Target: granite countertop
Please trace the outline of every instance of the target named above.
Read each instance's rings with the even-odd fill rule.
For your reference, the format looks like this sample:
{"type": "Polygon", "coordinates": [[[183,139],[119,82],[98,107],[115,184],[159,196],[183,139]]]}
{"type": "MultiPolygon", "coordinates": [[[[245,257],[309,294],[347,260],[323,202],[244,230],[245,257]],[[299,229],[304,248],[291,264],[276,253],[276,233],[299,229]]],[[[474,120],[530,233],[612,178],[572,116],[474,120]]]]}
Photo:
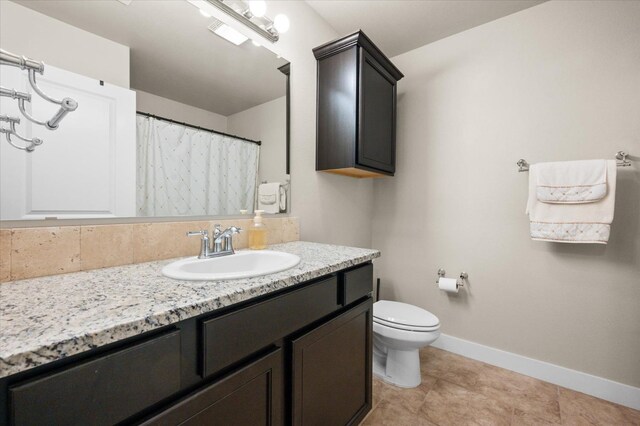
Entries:
{"type": "Polygon", "coordinates": [[[271,246],[268,249],[296,254],[302,261],[295,267],[285,271],[255,278],[218,281],[184,281],[167,278],[161,274],[161,268],[174,259],[23,280],[0,284],[0,378],[189,318],[316,278],[379,257],[380,251],[299,241],[271,246]]]}

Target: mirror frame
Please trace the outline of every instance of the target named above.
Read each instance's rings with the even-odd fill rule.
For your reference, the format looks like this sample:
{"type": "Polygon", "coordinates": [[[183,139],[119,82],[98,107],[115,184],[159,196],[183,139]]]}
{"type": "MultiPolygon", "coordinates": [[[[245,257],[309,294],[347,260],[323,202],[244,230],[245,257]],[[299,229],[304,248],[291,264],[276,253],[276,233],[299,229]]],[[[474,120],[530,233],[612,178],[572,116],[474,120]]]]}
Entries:
{"type": "Polygon", "coordinates": [[[286,77],[286,142],[286,167],[285,165],[286,170],[285,173],[290,176],[290,71],[291,65],[289,61],[288,63],[278,68],[286,77]]]}

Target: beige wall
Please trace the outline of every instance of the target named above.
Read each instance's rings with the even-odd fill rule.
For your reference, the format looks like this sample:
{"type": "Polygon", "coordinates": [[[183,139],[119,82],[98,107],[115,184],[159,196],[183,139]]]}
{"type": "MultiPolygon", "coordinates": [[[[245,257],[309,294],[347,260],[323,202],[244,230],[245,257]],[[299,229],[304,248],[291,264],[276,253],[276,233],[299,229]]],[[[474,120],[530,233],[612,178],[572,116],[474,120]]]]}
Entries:
{"type": "Polygon", "coordinates": [[[640,111],[640,1],[552,1],[416,49],[392,59],[407,77],[399,83],[397,171],[396,178],[376,181],[372,244],[384,254],[375,264],[383,286],[382,297],[418,304],[440,317],[443,333],[640,387],[640,111]],[[515,163],[521,157],[531,162],[612,157],[621,148],[635,155],[635,167],[619,170],[615,218],[609,245],[574,245],[530,241],[525,213],[528,174],[518,173],[515,163]],[[452,277],[467,270],[470,286],[454,297],[437,290],[435,283],[440,266],[452,277]]]}
{"type": "Polygon", "coordinates": [[[136,90],[136,104],[137,110],[183,122],[190,124],[223,132],[227,132],[227,117],[222,115],[175,101],[146,92],[140,90],[136,90]]]}
{"type": "Polygon", "coordinates": [[[373,202],[373,181],[365,179],[357,179],[323,173],[315,171],[316,75],[316,61],[312,52],[312,48],[338,37],[337,33],[304,2],[298,1],[269,1],[269,15],[274,16],[279,12],[287,13],[291,23],[290,31],[283,35],[278,43],[278,49],[282,56],[291,62],[291,136],[292,214],[300,218],[302,240],[366,247],[371,247],[371,225],[373,202]]]}
{"type": "Polygon", "coordinates": [[[265,103],[227,117],[227,129],[229,133],[252,139],[261,141],[259,176],[259,181],[280,182],[285,182],[286,176],[286,96],[265,103]]]}
{"type": "Polygon", "coordinates": [[[129,88],[129,61],[129,47],[114,42],[49,17],[9,1],[4,0],[0,2],[0,47],[13,53],[26,56],[60,68],[123,87],[129,88]]]}

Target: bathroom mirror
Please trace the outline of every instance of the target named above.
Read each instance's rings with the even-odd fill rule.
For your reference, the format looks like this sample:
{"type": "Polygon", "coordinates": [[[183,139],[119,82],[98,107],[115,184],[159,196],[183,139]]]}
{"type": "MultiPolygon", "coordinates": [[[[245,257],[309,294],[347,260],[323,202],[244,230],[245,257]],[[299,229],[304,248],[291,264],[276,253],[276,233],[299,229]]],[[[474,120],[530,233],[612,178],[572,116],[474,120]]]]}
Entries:
{"type": "MultiPolygon", "coordinates": [[[[22,118],[15,132],[26,138],[40,138],[43,142],[32,153],[13,148],[0,133],[0,217],[1,221],[61,219],[198,216],[225,216],[252,213],[257,207],[273,214],[288,212],[289,191],[287,126],[288,62],[184,0],[22,1],[1,1],[0,47],[6,51],[46,63],[44,73],[36,78],[41,89],[53,98],[71,98],[78,102],[78,109],[67,114],[55,131],[33,123],[21,116],[16,99],[1,97],[0,114],[22,118]]],[[[0,84],[5,88],[32,94],[26,70],[4,65],[0,67],[0,84]]],[[[34,94],[26,112],[37,118],[50,117],[59,107],[34,94]]]]}

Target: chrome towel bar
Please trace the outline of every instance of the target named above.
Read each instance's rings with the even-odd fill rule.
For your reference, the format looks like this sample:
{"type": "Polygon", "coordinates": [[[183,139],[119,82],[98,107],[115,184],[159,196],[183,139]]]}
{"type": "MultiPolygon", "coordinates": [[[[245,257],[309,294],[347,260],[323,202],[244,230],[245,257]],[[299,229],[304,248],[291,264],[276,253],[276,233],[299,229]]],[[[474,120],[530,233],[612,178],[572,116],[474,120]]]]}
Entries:
{"type": "MultiPolygon", "coordinates": [[[[629,154],[623,151],[618,151],[615,156],[617,163],[617,167],[627,167],[632,165],[632,161],[628,158],[629,154]]],[[[518,168],[518,172],[525,172],[529,171],[529,163],[524,159],[519,159],[516,164],[518,168]]]]}

